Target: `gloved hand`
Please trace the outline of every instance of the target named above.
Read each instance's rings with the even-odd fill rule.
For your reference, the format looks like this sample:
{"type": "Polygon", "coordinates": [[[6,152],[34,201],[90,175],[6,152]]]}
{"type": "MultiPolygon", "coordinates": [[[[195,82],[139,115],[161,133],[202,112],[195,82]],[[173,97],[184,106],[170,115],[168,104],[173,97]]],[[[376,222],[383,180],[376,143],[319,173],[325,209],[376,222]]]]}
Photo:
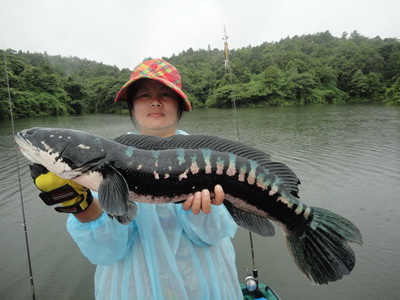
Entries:
{"type": "Polygon", "coordinates": [[[84,211],[92,203],[93,199],[90,190],[72,181],[64,179],[47,170],[46,168],[38,164],[30,164],[31,175],[37,188],[42,191],[39,196],[49,206],[57,204],[61,204],[61,206],[55,207],[55,211],[66,213],[78,213],[84,211]]]}

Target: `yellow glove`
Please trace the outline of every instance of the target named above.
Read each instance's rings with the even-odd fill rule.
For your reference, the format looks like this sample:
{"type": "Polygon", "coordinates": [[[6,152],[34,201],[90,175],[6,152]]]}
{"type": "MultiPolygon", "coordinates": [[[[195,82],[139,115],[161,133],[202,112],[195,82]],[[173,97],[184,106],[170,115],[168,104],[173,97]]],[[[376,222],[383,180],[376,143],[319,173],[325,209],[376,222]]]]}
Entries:
{"type": "Polygon", "coordinates": [[[62,204],[61,206],[55,207],[55,210],[59,212],[70,213],[76,213],[84,211],[92,202],[93,198],[90,190],[72,181],[64,179],[50,172],[45,168],[37,163],[30,166],[31,171],[31,175],[37,188],[43,192],[38,196],[48,205],[62,204]]]}

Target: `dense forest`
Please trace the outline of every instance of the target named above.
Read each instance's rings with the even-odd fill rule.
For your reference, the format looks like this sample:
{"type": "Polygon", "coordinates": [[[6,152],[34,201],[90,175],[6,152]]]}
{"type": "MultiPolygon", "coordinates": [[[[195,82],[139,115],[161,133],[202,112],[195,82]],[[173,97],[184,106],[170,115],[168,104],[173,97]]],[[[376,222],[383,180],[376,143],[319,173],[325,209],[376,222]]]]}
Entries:
{"type": "MultiPolygon", "coordinates": [[[[231,50],[229,57],[232,72],[224,66],[222,50],[209,48],[196,50],[189,49],[171,57],[162,57],[177,67],[182,77],[184,90],[192,101],[194,107],[230,107],[233,96],[238,106],[297,105],[317,103],[334,103],[376,101],[388,104],[400,104],[400,40],[393,38],[368,38],[355,31],[350,34],[343,33],[341,37],[335,37],[328,31],[315,34],[290,37],[274,42],[231,50]]],[[[50,56],[46,53],[32,53],[8,49],[0,52],[4,63],[0,67],[0,118],[7,118],[9,114],[9,91],[13,105],[13,112],[15,117],[93,113],[111,113],[126,109],[123,104],[114,104],[113,100],[119,89],[129,78],[130,70],[75,57],[50,56]],[[10,89],[7,88],[6,69],[9,80],[10,89]]]]}

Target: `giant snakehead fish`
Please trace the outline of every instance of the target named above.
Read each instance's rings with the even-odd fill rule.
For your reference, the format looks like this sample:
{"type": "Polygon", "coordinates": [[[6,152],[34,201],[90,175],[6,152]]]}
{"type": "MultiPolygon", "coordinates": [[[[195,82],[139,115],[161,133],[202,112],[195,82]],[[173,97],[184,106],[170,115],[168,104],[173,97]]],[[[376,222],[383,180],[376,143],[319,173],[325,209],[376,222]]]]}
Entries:
{"type": "Polygon", "coordinates": [[[317,284],[326,284],[340,279],[351,272],[355,264],[355,255],[349,244],[354,243],[362,245],[362,236],[357,227],[349,220],[325,209],[308,206],[298,199],[298,179],[291,169],[282,163],[272,161],[268,154],[240,143],[214,137],[199,135],[179,135],[164,139],[151,136],[133,135],[124,135],[113,141],[94,134],[75,130],[37,127],[21,131],[16,134],[16,140],[22,152],[31,162],[41,164],[50,171],[63,178],[72,180],[86,187],[98,192],[100,204],[110,217],[114,217],[121,223],[131,223],[137,210],[134,202],[155,203],[181,202],[196,190],[211,189],[219,183],[225,191],[225,204],[235,221],[243,227],[264,236],[274,235],[274,228],[270,220],[278,224],[285,234],[288,248],[298,267],[311,282],[317,284]]]}

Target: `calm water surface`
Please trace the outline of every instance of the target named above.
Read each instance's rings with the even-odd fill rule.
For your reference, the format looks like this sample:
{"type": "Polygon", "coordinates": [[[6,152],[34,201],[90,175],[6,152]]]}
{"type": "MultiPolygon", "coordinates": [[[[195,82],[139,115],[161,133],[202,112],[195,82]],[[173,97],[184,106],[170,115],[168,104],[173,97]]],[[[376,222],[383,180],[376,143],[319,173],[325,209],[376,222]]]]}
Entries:
{"type": "MultiPolygon", "coordinates": [[[[276,160],[284,162],[292,168],[301,180],[300,193],[301,199],[307,204],[332,210],[352,220],[362,231],[365,246],[353,246],[358,261],[353,272],[339,281],[325,286],[312,286],[300,273],[288,253],[282,233],[278,229],[275,237],[265,238],[253,235],[257,266],[261,280],[267,283],[284,299],[350,299],[400,299],[399,271],[400,257],[400,108],[369,105],[348,106],[321,106],[239,109],[237,113],[240,141],[269,153],[276,160]]],[[[93,278],[94,268],[81,254],[65,229],[65,215],[57,213],[42,203],[29,175],[28,163],[18,152],[23,198],[25,207],[36,295],[36,299],[93,299],[93,278]]],[[[0,299],[31,299],[30,283],[24,234],[15,153],[10,121],[0,121],[0,292],[0,299]]],[[[133,129],[127,115],[91,115],[75,117],[53,117],[16,120],[16,130],[37,126],[61,127],[79,129],[112,138],[133,129]]],[[[237,136],[231,110],[209,110],[195,111],[183,117],[180,127],[193,134],[209,134],[236,140],[237,136]]],[[[252,268],[248,232],[240,228],[234,240],[237,256],[237,266],[241,279],[247,274],[243,267],[252,268]]]]}

